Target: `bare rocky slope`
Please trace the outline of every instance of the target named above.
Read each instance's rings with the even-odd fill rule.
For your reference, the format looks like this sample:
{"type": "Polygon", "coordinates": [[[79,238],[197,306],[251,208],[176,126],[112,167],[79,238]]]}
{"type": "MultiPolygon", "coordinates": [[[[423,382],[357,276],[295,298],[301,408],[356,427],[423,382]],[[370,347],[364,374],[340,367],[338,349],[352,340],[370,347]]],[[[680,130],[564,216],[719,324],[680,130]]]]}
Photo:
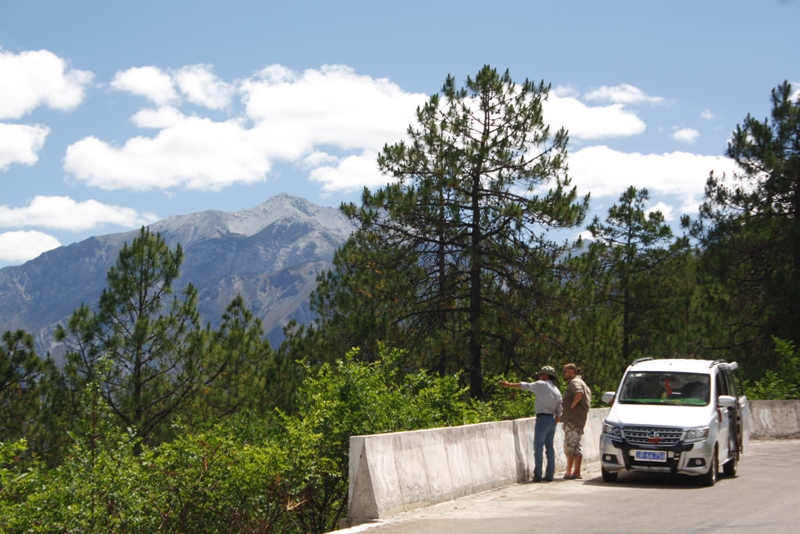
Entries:
{"type": "MultiPolygon", "coordinates": [[[[286,195],[279,195],[254,208],[237,212],[208,211],[187,215],[169,217],[151,225],[151,230],[159,232],[171,247],[180,243],[186,253],[181,275],[176,287],[177,292],[191,282],[199,291],[201,321],[217,326],[226,307],[237,294],[241,294],[250,310],[262,319],[268,339],[275,347],[283,339],[282,327],[293,318],[303,325],[312,319],[308,306],[309,296],[316,284],[316,275],[330,267],[334,251],[342,245],[352,231],[351,225],[338,209],[317,206],[303,199],[286,195]]],[[[49,251],[24,264],[0,269],[0,332],[22,328],[35,336],[39,352],[59,353],[51,335],[57,323],[64,322],[81,303],[94,305],[106,283],[106,273],[115,262],[124,242],[130,243],[139,233],[135,231],[94,237],[49,251]]]]}

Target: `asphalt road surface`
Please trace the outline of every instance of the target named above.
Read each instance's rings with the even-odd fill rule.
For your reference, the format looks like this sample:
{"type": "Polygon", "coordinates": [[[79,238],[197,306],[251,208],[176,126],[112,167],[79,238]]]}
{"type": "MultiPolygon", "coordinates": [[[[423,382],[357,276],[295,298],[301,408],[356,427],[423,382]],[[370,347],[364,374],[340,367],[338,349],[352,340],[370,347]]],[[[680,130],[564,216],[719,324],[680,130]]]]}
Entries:
{"type": "Polygon", "coordinates": [[[599,475],[599,465],[591,465],[580,480],[560,480],[547,484],[522,484],[469,497],[398,515],[378,525],[365,525],[344,531],[374,534],[439,534],[590,533],[793,533],[800,533],[800,440],[752,441],[747,455],[742,456],[736,478],[720,477],[713,488],[700,487],[694,477],[621,473],[617,483],[603,483],[599,475]]]}

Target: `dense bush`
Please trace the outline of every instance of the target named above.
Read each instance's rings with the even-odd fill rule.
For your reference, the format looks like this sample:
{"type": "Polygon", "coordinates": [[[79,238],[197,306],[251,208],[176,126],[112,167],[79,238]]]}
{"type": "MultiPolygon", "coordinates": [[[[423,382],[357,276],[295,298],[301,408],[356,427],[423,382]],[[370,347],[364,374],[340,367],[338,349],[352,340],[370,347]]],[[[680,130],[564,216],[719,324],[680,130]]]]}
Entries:
{"type": "Polygon", "coordinates": [[[271,426],[249,412],[193,433],[179,425],[175,429],[176,439],[157,446],[143,445],[134,431],[119,428],[94,403],[86,402],[87,418],[98,422],[87,435],[73,436],[73,443],[62,464],[52,470],[37,462],[24,468],[14,459],[25,451],[25,441],[0,445],[0,528],[2,532],[323,532],[335,529],[346,512],[349,436],[480,422],[495,417],[489,405],[471,402],[455,376],[433,376],[423,371],[405,374],[400,370],[401,352],[381,347],[376,363],[360,363],[356,349],[340,361],[322,366],[307,378],[299,389],[297,414],[281,414],[271,426]]]}

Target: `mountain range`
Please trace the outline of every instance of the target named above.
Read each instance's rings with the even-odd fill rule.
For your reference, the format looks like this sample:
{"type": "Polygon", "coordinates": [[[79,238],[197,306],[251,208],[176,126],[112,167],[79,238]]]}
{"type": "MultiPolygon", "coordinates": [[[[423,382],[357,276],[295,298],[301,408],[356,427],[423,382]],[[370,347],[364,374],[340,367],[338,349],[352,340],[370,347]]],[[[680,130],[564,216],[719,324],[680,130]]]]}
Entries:
{"type": "MultiPolygon", "coordinates": [[[[157,231],[172,248],[181,243],[185,257],[180,278],[174,287],[176,294],[190,282],[197,288],[199,295],[199,311],[202,322],[217,326],[226,307],[237,294],[241,294],[248,308],[262,320],[268,341],[275,347],[283,340],[283,326],[292,319],[303,325],[313,320],[309,307],[309,296],[315,287],[317,274],[330,268],[334,252],[346,241],[353,229],[347,218],[336,208],[320,207],[303,199],[283,194],[272,198],[254,208],[236,212],[209,211],[169,217],[149,226],[152,231],[157,231]]],[[[23,329],[33,335],[40,354],[60,352],[52,337],[56,325],[64,322],[82,302],[93,308],[106,284],[106,272],[113,266],[124,243],[131,243],[140,231],[135,231],[99,236],[51,250],[22,265],[0,268],[0,331],[23,329]]]]}

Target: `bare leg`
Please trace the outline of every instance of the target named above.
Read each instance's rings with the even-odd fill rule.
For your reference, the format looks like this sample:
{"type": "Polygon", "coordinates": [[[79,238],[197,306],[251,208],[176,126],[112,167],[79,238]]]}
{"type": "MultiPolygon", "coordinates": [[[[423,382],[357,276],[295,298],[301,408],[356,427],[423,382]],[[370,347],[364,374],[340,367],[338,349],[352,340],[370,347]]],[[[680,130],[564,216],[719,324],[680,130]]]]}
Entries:
{"type": "Polygon", "coordinates": [[[567,461],[567,465],[566,470],[565,477],[567,477],[571,476],[572,471],[573,467],[573,463],[575,459],[575,457],[567,455],[566,457],[567,461]]]}
{"type": "MultiPolygon", "coordinates": [[[[574,467],[572,471],[572,476],[575,477],[579,477],[581,476],[581,472],[582,455],[579,455],[574,457],[574,467]]],[[[568,460],[568,464],[570,463],[568,460]]]]}

